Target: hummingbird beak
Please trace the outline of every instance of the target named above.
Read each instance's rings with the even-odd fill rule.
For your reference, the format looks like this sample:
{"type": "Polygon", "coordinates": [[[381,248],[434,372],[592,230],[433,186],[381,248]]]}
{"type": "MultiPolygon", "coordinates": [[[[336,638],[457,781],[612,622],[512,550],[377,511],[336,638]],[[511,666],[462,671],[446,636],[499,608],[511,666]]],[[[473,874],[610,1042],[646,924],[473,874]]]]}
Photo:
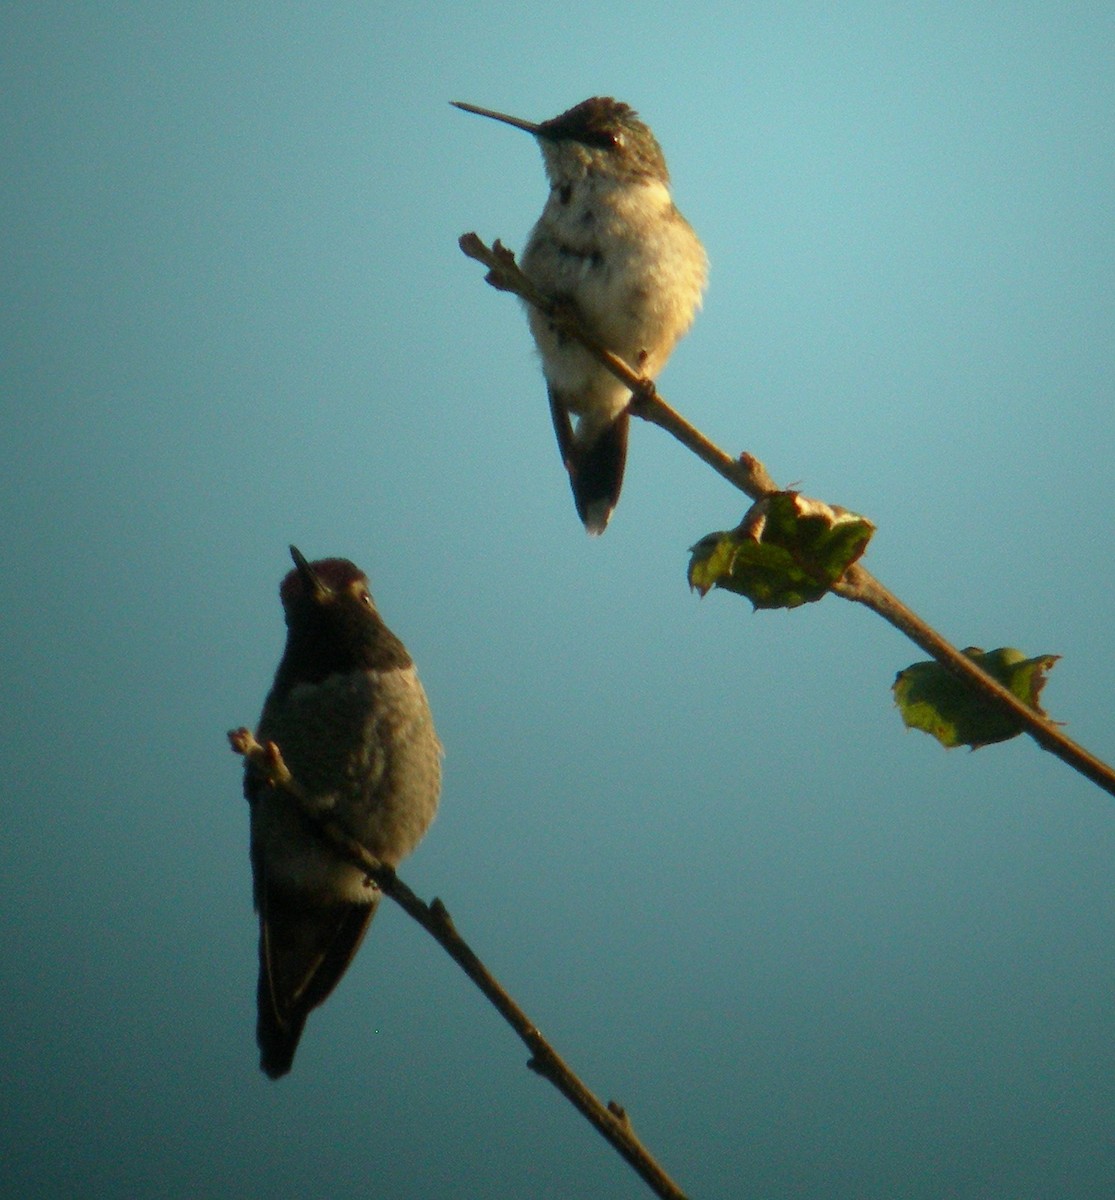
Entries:
{"type": "Polygon", "coordinates": [[[291,557],[303,581],[309,595],[319,602],[325,599],[330,593],[329,588],[323,583],[306,558],[294,545],[290,545],[289,549],[291,557]]]}
{"type": "Polygon", "coordinates": [[[541,128],[539,124],[498,112],[462,102],[452,101],[452,105],[464,111],[497,120],[528,132],[536,136],[540,136],[541,128]]]}

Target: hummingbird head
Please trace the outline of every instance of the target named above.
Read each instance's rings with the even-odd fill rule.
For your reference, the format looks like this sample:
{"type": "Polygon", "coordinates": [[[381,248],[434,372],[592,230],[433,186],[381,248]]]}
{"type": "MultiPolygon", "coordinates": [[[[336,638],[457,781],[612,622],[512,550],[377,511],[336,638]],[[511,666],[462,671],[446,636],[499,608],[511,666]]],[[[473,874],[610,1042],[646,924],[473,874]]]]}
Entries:
{"type": "Polygon", "coordinates": [[[609,175],[628,180],[648,178],[668,185],[669,177],[663,153],[651,130],[630,106],[609,97],[591,97],[546,122],[535,123],[461,102],[451,102],[462,110],[495,119],[532,133],[539,141],[549,179],[556,186],[592,174],[609,175]]]}
{"type": "Polygon", "coordinates": [[[290,687],[300,683],[317,683],[336,673],[410,666],[411,661],[402,643],[387,629],[372,600],[366,575],[350,561],[335,557],[309,562],[295,546],[289,548],[296,567],[284,577],[279,589],[288,631],[286,648],[276,678],[276,687],[290,687]]]}

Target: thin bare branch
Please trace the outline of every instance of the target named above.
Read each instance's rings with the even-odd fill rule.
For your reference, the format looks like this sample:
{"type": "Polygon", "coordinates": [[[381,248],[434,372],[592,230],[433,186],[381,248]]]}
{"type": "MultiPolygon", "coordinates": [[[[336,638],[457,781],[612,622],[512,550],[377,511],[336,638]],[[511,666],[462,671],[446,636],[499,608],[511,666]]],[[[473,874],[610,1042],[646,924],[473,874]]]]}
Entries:
{"type": "MultiPolygon", "coordinates": [[[[458,239],[462,252],[490,267],[486,281],[499,290],[511,291],[559,322],[563,331],[586,346],[603,365],[633,390],[629,412],[664,429],[741,491],[754,500],[779,489],[759,460],[747,453],[733,459],[661,399],[653,381],[639,376],[629,365],[604,348],[581,325],[574,310],[542,294],[519,268],[512,253],[497,240],[490,250],[474,232],[458,239]]],[[[1107,792],[1115,796],[1115,770],[1066,736],[1059,726],[1018,699],[1009,689],[985,672],[913,612],[858,563],[832,588],[837,595],[872,609],[947,669],[966,681],[991,703],[1008,712],[1038,744],[1064,761],[1107,792]]]]}
{"type": "Polygon", "coordinates": [[[339,854],[368,874],[369,878],[423,928],[446,950],[526,1045],[531,1055],[527,1066],[550,1082],[575,1106],[636,1171],[655,1194],[668,1200],[686,1200],[685,1195],[663,1170],[636,1135],[624,1109],[613,1101],[603,1104],[576,1075],[459,934],[444,904],[437,897],[427,905],[400,879],[393,868],[377,860],[335,820],[328,817],[290,773],[275,742],[261,744],[246,727],[228,732],[231,748],[250,762],[272,786],[288,795],[339,854]]]}
{"type": "Polygon", "coordinates": [[[854,564],[834,587],[837,594],[872,609],[902,632],[943,666],[967,682],[989,701],[1008,711],[1042,748],[1055,755],[1111,795],[1115,795],[1115,770],[1067,736],[1061,727],[1026,704],[937,633],[859,564],[854,564]]]}
{"type": "Polygon", "coordinates": [[[614,375],[632,391],[630,412],[664,429],[735,486],[756,500],[778,489],[760,461],[746,453],[737,458],[729,456],[675,410],[658,394],[654,381],[640,375],[623,360],[597,341],[579,320],[575,309],[543,294],[520,269],[512,252],[497,239],[489,249],[475,233],[467,233],[458,238],[462,253],[490,268],[485,280],[497,290],[511,292],[547,315],[563,332],[581,342],[614,375]]]}

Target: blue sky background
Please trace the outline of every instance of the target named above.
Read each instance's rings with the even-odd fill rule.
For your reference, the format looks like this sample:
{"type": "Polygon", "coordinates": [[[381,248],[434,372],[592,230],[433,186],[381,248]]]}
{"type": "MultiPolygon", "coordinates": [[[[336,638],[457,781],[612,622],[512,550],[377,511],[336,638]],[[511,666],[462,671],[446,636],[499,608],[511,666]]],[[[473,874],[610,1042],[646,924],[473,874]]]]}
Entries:
{"type": "Polygon", "coordinates": [[[741,515],[743,499],[654,428],[634,429],[625,495],[605,537],[589,541],[574,518],[522,312],[455,248],[466,229],[520,248],[546,194],[532,139],[449,108],[457,98],[542,120],[595,93],[614,94],[639,108],[667,151],[679,204],[707,244],[713,269],[704,312],[661,379],[664,395],[728,450],[757,453],[778,479],[877,521],[866,565],[955,642],[1062,654],[1044,699],[1073,736],[1110,759],[1115,269],[1115,13],[1110,4],[417,4],[57,4],[44,1],[0,13],[2,635],[0,739],[6,782],[0,855],[0,1191],[23,1196],[558,1197],[649,1193],[548,1085],[524,1069],[525,1052],[440,949],[388,904],[338,993],[311,1019],[292,1076],[274,1085],[257,1072],[247,816],[225,730],[256,719],[284,638],[276,590],[293,540],[310,556],[347,555],[368,570],[380,608],[418,660],[447,750],[442,815],[403,874],[422,895],[443,897],[462,931],[593,1089],[626,1105],[641,1136],[693,1197],[1017,1200],[1109,1194],[1115,1174],[1115,802],[1027,741],[951,754],[903,728],[888,693],[894,672],[921,655],[875,617],[833,599],[793,612],[755,615],[725,593],[699,600],[685,587],[686,547],[741,515]]]}

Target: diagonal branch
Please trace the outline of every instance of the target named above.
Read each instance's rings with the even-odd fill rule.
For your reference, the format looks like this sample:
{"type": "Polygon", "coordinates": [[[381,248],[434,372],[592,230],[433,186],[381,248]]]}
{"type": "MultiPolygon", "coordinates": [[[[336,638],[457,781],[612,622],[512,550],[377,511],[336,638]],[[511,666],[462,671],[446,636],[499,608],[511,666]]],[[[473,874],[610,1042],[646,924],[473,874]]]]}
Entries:
{"type": "Polygon", "coordinates": [[[526,1045],[531,1054],[527,1066],[553,1084],[639,1174],[655,1194],[668,1200],[686,1200],[684,1193],[662,1169],[636,1135],[625,1110],[612,1100],[605,1106],[574,1073],[460,935],[443,903],[437,898],[427,905],[398,877],[394,869],[376,859],[335,820],[326,816],[288,770],[278,746],[272,742],[260,744],[246,727],[228,732],[231,749],[252,763],[271,786],[283,791],[339,854],[365,872],[372,881],[422,927],[447,951],[526,1045]]]}
{"type": "Polygon", "coordinates": [[[1115,770],[1065,734],[1060,726],[1029,706],[947,641],[859,564],[854,564],[834,587],[836,593],[871,609],[897,628],[942,665],[964,680],[989,702],[1008,712],[1042,748],[1053,754],[1108,793],[1115,796],[1115,770]]]}
{"type": "Polygon", "coordinates": [[[541,292],[520,269],[512,253],[497,239],[489,249],[474,232],[460,236],[459,245],[463,253],[490,268],[485,281],[498,290],[512,292],[544,313],[564,333],[581,342],[614,375],[632,390],[630,412],[662,427],[735,486],[755,500],[778,489],[760,461],[746,454],[737,459],[728,456],[659,396],[653,381],[638,374],[622,359],[607,349],[582,326],[575,311],[541,292]]]}
{"type": "MultiPolygon", "coordinates": [[[[461,252],[490,268],[485,280],[498,290],[511,291],[555,321],[563,332],[581,342],[602,364],[633,391],[629,412],[666,430],[732,484],[754,500],[779,490],[761,462],[748,453],[732,459],[661,398],[653,381],[640,376],[629,365],[598,343],[579,323],[575,312],[542,293],[519,268],[512,253],[497,240],[489,249],[474,232],[459,238],[461,252]]],[[[834,593],[875,611],[947,669],[966,682],[990,703],[1010,714],[1041,747],[1054,754],[1110,794],[1115,795],[1115,770],[1064,734],[1059,726],[1021,701],[1010,690],[979,667],[919,617],[859,564],[854,564],[833,587],[834,593]]]]}

